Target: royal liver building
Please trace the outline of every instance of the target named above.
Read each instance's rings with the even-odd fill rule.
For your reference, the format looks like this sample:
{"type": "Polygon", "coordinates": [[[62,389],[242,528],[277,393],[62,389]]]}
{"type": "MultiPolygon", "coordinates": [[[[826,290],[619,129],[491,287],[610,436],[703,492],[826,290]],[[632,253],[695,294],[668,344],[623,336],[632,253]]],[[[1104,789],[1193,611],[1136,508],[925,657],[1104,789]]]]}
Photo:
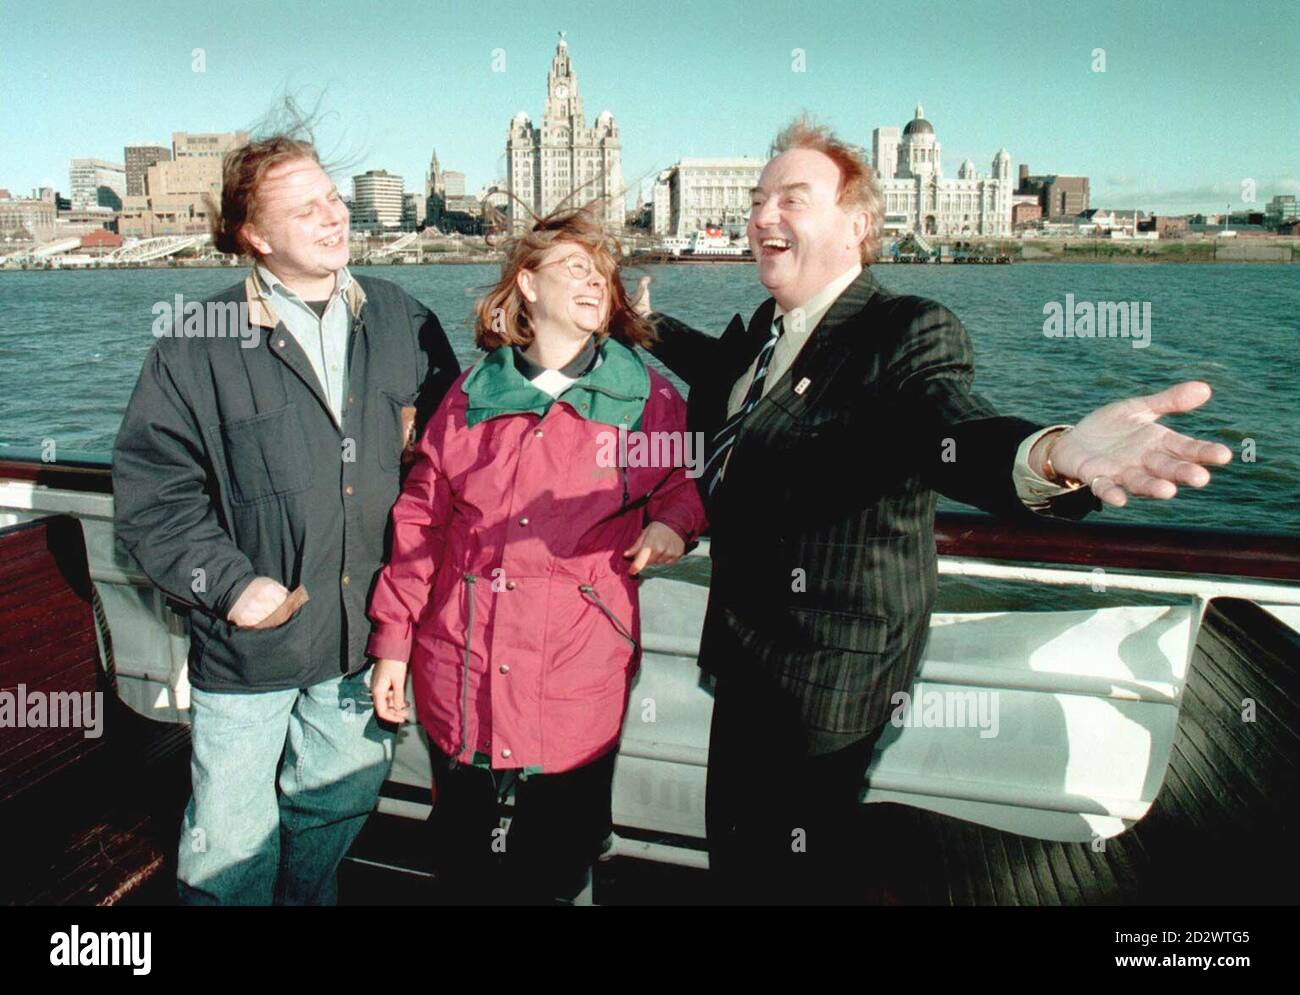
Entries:
{"type": "Polygon", "coordinates": [[[622,228],[624,220],[624,199],[619,132],[611,112],[604,110],[590,128],[586,127],[582,101],[566,41],[561,32],[548,77],[548,93],[541,127],[534,127],[523,110],[512,119],[506,148],[508,189],[512,195],[509,214],[513,227],[531,220],[514,197],[520,198],[537,216],[544,216],[561,204],[579,206],[598,200],[599,214],[612,229],[622,228]]]}

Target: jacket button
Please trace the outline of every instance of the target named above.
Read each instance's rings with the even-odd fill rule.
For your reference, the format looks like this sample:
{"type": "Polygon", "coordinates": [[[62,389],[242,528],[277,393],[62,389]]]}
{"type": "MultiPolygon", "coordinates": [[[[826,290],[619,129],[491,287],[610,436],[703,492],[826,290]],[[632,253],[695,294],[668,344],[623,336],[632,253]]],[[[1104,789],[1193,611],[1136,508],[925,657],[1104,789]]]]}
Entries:
{"type": "Polygon", "coordinates": [[[521,526],[527,526],[529,523],[529,519],[525,516],[518,519],[518,524],[521,526]]]}
{"type": "Polygon", "coordinates": [[[503,748],[501,751],[501,756],[504,758],[508,758],[512,755],[512,751],[508,748],[503,748]]]}
{"type": "Polygon", "coordinates": [[[344,487],[344,494],[351,497],[354,493],[354,489],[353,485],[349,484],[344,487]]]}
{"type": "Polygon", "coordinates": [[[536,429],[533,434],[535,438],[542,438],[544,434],[543,430],[539,429],[536,429]]]}
{"type": "Polygon", "coordinates": [[[341,584],[346,587],[350,584],[350,579],[349,575],[345,574],[341,577],[341,584]]]}
{"type": "Polygon", "coordinates": [[[355,395],[349,395],[347,401],[348,405],[350,406],[355,404],[355,395]]]}
{"type": "Polygon", "coordinates": [[[510,670],[509,664],[501,664],[499,667],[499,673],[503,674],[508,674],[510,670]]]}
{"type": "Polygon", "coordinates": [[[279,339],[276,345],[280,348],[285,348],[285,339],[279,339]]]}
{"type": "Polygon", "coordinates": [[[516,583],[512,580],[507,582],[505,586],[507,590],[514,590],[516,587],[516,583]]]}

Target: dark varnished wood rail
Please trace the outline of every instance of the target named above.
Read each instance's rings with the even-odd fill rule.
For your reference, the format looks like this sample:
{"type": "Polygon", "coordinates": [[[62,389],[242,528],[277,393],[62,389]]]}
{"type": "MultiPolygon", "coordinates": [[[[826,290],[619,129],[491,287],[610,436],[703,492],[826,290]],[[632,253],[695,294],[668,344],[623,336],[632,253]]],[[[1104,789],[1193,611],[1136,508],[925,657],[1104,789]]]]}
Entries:
{"type": "Polygon", "coordinates": [[[984,515],[940,512],[936,517],[936,545],[940,556],[1036,562],[1084,567],[1226,576],[1300,582],[1300,536],[1186,528],[1044,521],[1030,524],[1007,521],[984,515]]]}

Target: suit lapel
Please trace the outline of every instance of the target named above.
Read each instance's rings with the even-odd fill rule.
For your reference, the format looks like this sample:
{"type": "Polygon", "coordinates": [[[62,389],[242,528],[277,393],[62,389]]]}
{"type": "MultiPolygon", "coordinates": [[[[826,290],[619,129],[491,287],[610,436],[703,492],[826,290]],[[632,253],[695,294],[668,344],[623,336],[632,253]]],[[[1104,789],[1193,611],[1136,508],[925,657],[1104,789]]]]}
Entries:
{"type": "Polygon", "coordinates": [[[792,411],[799,411],[817,396],[832,370],[848,352],[843,346],[846,337],[861,334],[855,320],[879,288],[869,270],[865,267],[862,272],[838,297],[815,328],[790,366],[763,398],[763,402],[771,402],[792,411]]]}

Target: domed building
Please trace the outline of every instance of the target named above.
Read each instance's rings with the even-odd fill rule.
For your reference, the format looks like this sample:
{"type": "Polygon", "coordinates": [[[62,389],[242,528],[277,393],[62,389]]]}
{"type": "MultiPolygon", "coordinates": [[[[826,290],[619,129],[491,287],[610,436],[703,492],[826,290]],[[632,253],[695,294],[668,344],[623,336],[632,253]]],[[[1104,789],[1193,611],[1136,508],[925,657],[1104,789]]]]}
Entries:
{"type": "Polygon", "coordinates": [[[913,118],[901,130],[896,127],[876,128],[872,137],[872,154],[886,208],[885,229],[887,234],[916,233],[939,236],[1011,235],[1012,184],[1009,153],[1003,148],[993,157],[991,175],[981,176],[969,158],[963,163],[955,180],[943,177],[940,144],[933,124],[925,118],[923,105],[918,104],[913,118]]]}
{"type": "Polygon", "coordinates": [[[621,173],[621,142],[613,114],[606,110],[587,128],[576,74],[572,68],[567,41],[561,32],[548,77],[548,93],[541,125],[534,127],[524,110],[516,114],[509,127],[506,150],[506,176],[510,195],[509,214],[512,227],[520,227],[532,219],[514,198],[520,198],[537,216],[544,216],[562,203],[580,206],[600,200],[605,223],[616,230],[623,226],[625,190],[621,173]]]}

